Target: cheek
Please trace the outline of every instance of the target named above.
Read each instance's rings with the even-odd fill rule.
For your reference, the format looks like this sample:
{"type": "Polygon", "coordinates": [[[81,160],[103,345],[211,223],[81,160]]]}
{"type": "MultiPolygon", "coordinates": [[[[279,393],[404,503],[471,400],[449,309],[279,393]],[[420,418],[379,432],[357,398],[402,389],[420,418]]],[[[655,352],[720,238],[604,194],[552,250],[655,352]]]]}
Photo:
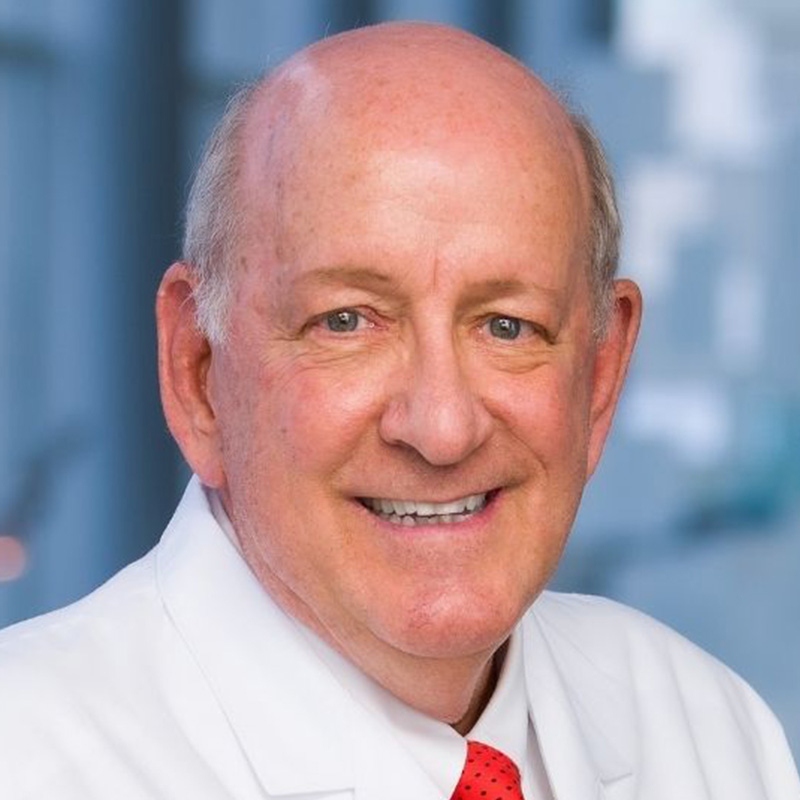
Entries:
{"type": "Polygon", "coordinates": [[[541,460],[552,466],[558,461],[571,462],[571,456],[581,457],[587,447],[588,413],[588,394],[579,370],[555,363],[542,365],[526,376],[510,376],[504,380],[493,380],[493,392],[485,398],[487,405],[495,416],[503,421],[520,440],[541,460]]]}
{"type": "Polygon", "coordinates": [[[257,403],[260,428],[269,436],[277,439],[272,443],[298,469],[334,468],[351,456],[358,442],[372,430],[376,430],[376,421],[381,409],[382,387],[379,370],[359,371],[322,367],[305,367],[291,365],[282,369],[269,371],[264,374],[258,390],[261,399],[257,403]]]}

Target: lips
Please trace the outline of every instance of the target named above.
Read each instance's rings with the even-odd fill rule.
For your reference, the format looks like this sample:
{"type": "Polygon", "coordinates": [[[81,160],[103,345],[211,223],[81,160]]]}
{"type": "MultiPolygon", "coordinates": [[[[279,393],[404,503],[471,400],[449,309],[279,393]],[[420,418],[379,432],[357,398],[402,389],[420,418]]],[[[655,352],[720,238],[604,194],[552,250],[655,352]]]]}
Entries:
{"type": "Polygon", "coordinates": [[[380,518],[393,524],[411,526],[452,524],[466,520],[483,510],[491,498],[493,492],[486,492],[466,496],[455,500],[442,503],[417,500],[378,498],[359,498],[362,505],[380,518]]]}

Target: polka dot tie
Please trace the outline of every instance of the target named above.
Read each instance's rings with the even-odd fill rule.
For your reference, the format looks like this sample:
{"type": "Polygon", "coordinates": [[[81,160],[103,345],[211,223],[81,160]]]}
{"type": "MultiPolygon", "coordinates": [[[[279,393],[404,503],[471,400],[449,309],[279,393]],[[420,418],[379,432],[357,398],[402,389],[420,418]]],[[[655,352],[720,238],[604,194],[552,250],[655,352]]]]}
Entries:
{"type": "Polygon", "coordinates": [[[459,781],[450,800],[524,800],[520,784],[520,774],[517,766],[510,758],[500,751],[488,745],[473,741],[468,741],[467,759],[459,781]]]}

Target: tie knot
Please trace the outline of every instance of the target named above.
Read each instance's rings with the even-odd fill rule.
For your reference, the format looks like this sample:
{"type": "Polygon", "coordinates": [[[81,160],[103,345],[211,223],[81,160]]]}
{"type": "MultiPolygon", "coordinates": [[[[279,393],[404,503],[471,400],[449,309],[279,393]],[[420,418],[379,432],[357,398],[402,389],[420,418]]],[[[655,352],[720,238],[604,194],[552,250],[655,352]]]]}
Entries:
{"type": "Polygon", "coordinates": [[[502,752],[488,745],[474,741],[468,741],[467,759],[458,784],[450,800],[524,800],[521,790],[519,769],[513,761],[502,752]]]}

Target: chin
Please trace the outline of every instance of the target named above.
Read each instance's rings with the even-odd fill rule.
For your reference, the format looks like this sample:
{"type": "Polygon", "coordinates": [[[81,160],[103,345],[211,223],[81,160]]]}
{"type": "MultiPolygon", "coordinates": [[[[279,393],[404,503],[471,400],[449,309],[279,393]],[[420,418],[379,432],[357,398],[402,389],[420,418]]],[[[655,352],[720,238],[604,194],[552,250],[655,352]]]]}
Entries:
{"type": "Polygon", "coordinates": [[[494,601],[481,597],[459,598],[439,597],[436,602],[417,603],[402,613],[396,613],[382,625],[372,629],[378,636],[399,650],[414,656],[432,658],[459,658],[494,651],[503,644],[526,609],[522,603],[516,603],[507,595],[494,601]]]}

